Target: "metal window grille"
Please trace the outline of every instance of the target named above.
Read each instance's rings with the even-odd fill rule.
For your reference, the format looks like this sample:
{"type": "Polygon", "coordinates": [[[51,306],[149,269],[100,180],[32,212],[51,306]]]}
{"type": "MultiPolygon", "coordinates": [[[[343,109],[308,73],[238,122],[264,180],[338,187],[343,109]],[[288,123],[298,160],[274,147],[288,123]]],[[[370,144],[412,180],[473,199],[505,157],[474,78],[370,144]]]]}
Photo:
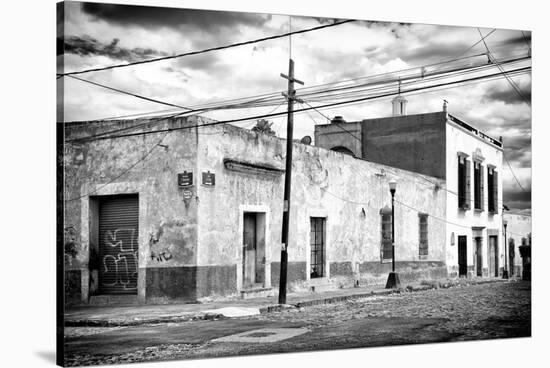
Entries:
{"type": "Polygon", "coordinates": [[[428,216],[425,214],[420,214],[419,217],[419,255],[422,256],[427,256],[428,254],[428,216]]]}
{"type": "Polygon", "coordinates": [[[491,168],[488,168],[488,175],[487,179],[488,183],[488,211],[494,213],[498,213],[498,173],[491,168]]]}
{"type": "Polygon", "coordinates": [[[382,224],[381,232],[383,233],[381,237],[382,241],[381,248],[382,246],[382,259],[385,260],[392,259],[392,250],[391,227],[391,215],[387,214],[382,214],[381,224],[382,224]]]}
{"type": "Polygon", "coordinates": [[[478,162],[474,162],[474,208],[477,209],[481,209],[482,207],[481,196],[482,191],[481,172],[481,166],[478,162]]]}
{"type": "Polygon", "coordinates": [[[325,273],[324,267],[325,259],[325,242],[326,236],[325,232],[326,224],[326,219],[322,218],[312,217],[311,220],[310,245],[311,251],[310,258],[311,262],[310,269],[310,277],[313,278],[323,277],[325,273]]]}
{"type": "Polygon", "coordinates": [[[460,208],[464,208],[465,206],[465,161],[463,157],[459,157],[458,160],[458,207],[460,208]]]}

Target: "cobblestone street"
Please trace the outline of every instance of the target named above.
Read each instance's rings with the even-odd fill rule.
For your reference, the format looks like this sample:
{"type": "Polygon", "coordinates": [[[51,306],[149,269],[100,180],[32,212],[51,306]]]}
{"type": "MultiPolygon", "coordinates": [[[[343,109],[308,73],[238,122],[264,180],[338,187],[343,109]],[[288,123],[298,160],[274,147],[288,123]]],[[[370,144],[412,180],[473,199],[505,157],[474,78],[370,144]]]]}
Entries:
{"type": "Polygon", "coordinates": [[[203,321],[121,328],[67,328],[66,361],[68,365],[102,364],[265,353],[318,350],[333,348],[360,347],[516,337],[531,336],[531,286],[529,282],[513,281],[505,283],[495,283],[365,298],[336,304],[293,309],[243,318],[203,321]],[[221,337],[266,328],[303,328],[306,333],[279,341],[242,343],[211,341],[221,337]]]}

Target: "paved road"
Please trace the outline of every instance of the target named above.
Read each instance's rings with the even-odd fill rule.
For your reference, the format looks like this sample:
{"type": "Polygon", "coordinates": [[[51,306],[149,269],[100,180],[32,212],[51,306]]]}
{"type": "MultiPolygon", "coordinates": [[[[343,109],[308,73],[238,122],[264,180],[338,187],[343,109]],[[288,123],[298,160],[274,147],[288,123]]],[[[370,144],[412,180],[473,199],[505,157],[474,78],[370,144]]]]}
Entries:
{"type": "Polygon", "coordinates": [[[304,308],[241,318],[119,328],[66,328],[66,365],[84,365],[135,362],[267,353],[392,345],[531,336],[531,291],[529,282],[510,282],[443,289],[368,298],[331,305],[304,308]]]}

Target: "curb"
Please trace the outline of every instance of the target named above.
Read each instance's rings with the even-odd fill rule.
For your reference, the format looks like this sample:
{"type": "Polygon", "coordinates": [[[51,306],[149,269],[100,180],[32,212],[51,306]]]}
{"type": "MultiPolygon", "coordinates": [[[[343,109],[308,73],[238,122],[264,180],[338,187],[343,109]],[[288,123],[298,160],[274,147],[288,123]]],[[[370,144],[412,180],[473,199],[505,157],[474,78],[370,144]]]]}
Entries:
{"type": "MultiPolygon", "coordinates": [[[[406,288],[386,290],[375,290],[368,292],[356,294],[323,298],[289,304],[275,304],[262,307],[259,308],[260,314],[279,312],[291,309],[338,303],[346,301],[387,295],[426,291],[440,289],[446,289],[454,287],[466,287],[484,284],[509,282],[512,280],[497,279],[492,280],[486,280],[453,284],[452,283],[435,286],[431,285],[423,285],[415,287],[407,286],[406,288]]],[[[86,319],[65,321],[65,327],[125,327],[149,324],[176,323],[203,320],[216,320],[233,318],[235,317],[227,317],[221,314],[199,312],[194,314],[146,319],[124,320],[88,320],[86,319]]]]}

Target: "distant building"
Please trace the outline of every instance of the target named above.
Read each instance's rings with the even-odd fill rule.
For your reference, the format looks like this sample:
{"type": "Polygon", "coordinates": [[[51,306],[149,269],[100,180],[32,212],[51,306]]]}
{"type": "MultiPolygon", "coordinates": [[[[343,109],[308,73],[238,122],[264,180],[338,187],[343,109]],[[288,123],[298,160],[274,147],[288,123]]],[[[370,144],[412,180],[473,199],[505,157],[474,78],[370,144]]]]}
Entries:
{"type": "Polygon", "coordinates": [[[506,212],[504,212],[503,219],[507,221],[507,231],[506,231],[508,255],[509,273],[510,277],[521,277],[523,269],[523,261],[521,257],[519,247],[523,245],[531,245],[531,241],[532,223],[530,215],[515,214],[506,212]]]}
{"type": "MultiPolygon", "coordinates": [[[[253,296],[276,293],[279,280],[286,141],[229,125],[195,128],[207,121],[197,116],[151,122],[146,120],[66,123],[65,134],[65,251],[66,298],[70,302],[99,303],[134,300],[151,303],[179,300],[190,301],[229,295],[253,296]],[[123,137],[105,139],[105,133],[114,130],[123,137]],[[169,128],[170,132],[139,135],[169,128]],[[92,136],[93,140],[77,140],[92,136]]],[[[457,240],[449,241],[451,231],[458,240],[463,229],[445,228],[445,222],[451,197],[447,196],[445,180],[352,157],[343,153],[295,142],[294,150],[288,257],[289,290],[315,290],[371,284],[384,284],[391,269],[391,201],[388,184],[391,179],[397,180],[396,227],[396,264],[402,283],[447,276],[447,261],[457,248],[457,240]]],[[[497,229],[495,214],[488,216],[486,209],[483,223],[490,229],[497,229]]],[[[493,162],[494,156],[485,152],[484,166],[493,162]]],[[[471,136],[473,143],[480,145],[479,138],[471,136]]]]}
{"type": "MultiPolygon", "coordinates": [[[[447,112],[445,103],[443,111],[412,115],[406,115],[406,99],[398,95],[392,102],[392,117],[375,118],[354,122],[345,122],[342,117],[337,117],[329,124],[315,126],[315,146],[347,153],[356,157],[429,176],[437,179],[423,180],[418,190],[436,190],[440,185],[446,196],[445,223],[441,224],[445,229],[446,262],[450,276],[497,276],[503,273],[504,259],[502,220],[502,168],[503,142],[493,138],[447,112]]],[[[396,197],[405,201],[407,197],[399,192],[396,197]]],[[[428,211],[427,216],[435,215],[428,211]]]]}

